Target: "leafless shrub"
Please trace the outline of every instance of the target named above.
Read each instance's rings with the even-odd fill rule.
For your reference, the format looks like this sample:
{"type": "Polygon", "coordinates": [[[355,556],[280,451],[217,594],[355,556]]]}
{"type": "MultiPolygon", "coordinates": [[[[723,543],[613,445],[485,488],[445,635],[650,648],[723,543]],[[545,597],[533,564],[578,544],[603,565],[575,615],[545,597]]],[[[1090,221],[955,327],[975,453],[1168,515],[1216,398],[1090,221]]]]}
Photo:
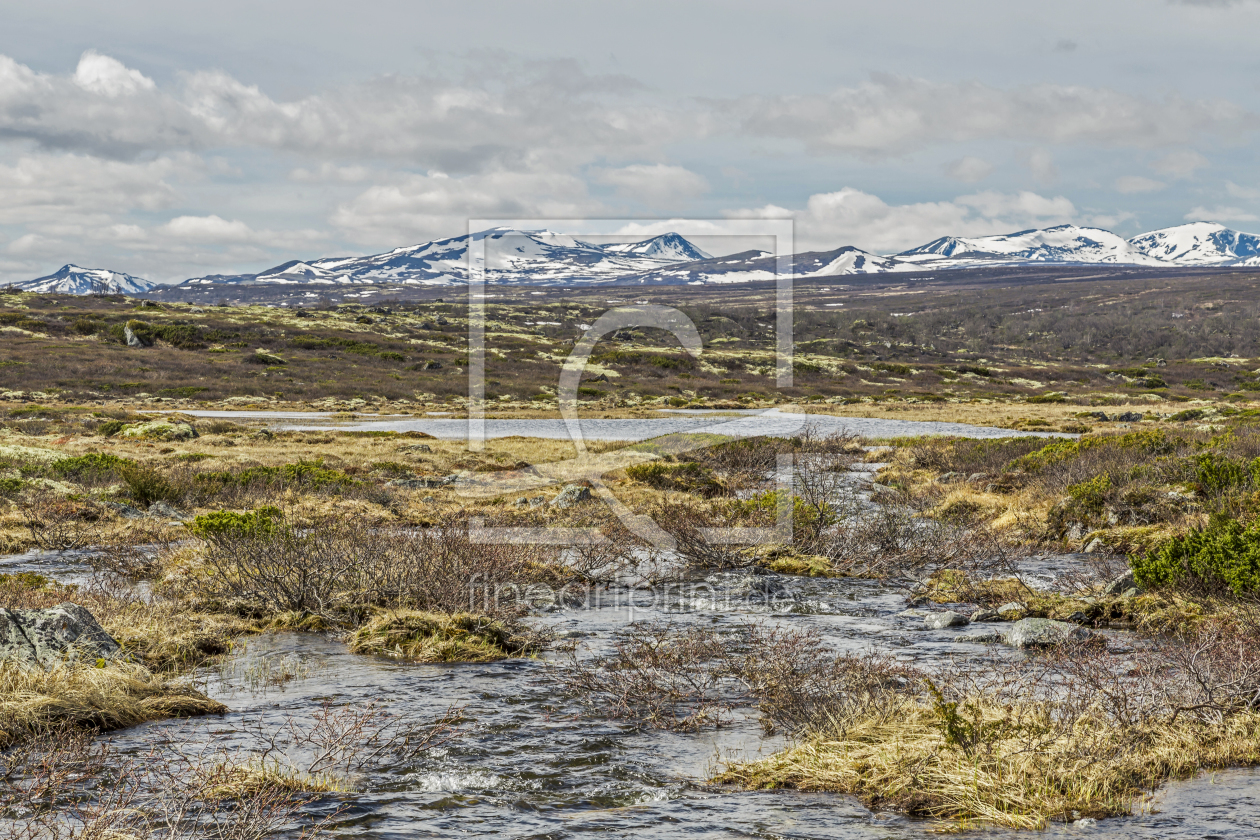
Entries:
{"type": "Polygon", "coordinates": [[[826,649],[818,633],[778,627],[746,626],[725,634],[709,628],[644,622],[635,624],[616,644],[614,653],[586,660],[572,659],[559,672],[565,690],[602,715],[633,720],[645,726],[681,730],[724,725],[738,708],[756,706],[766,731],[782,728],[796,732],[849,720],[878,706],[892,692],[903,691],[916,680],[916,672],[881,654],[839,655],[826,649]]]}
{"type": "Polygon", "coordinates": [[[95,741],[90,733],[63,729],[49,730],[0,754],[0,813],[6,814],[6,836],[28,840],[105,840],[122,836],[168,840],[211,838],[215,840],[258,840],[299,826],[305,838],[324,833],[344,811],[344,807],[316,814],[309,806],[348,785],[349,776],[391,762],[412,761],[462,735],[461,710],[453,708],[432,721],[395,717],[376,704],[358,708],[324,706],[305,727],[292,719],[270,731],[259,721],[246,731],[250,743],[239,749],[206,748],[188,742],[154,741],[146,752],[136,755],[120,755],[109,741],[95,741]]]}
{"type": "Polygon", "coordinates": [[[504,618],[518,616],[525,610],[522,587],[543,577],[555,566],[556,550],[543,546],[473,541],[466,521],[452,520],[440,528],[399,530],[363,520],[330,515],[299,524],[284,520],[260,529],[232,528],[205,534],[204,563],[213,574],[195,579],[203,596],[256,605],[263,614],[296,613],[315,615],[333,622],[359,622],[370,607],[404,607],[447,613],[471,610],[504,618]]]}
{"type": "Polygon", "coordinates": [[[97,524],[104,517],[104,510],[97,504],[86,501],[69,499],[47,490],[37,489],[26,493],[18,501],[19,510],[35,544],[42,550],[59,552],[78,550],[90,544],[99,530],[97,524]]]}
{"type": "Polygon", "coordinates": [[[612,718],[633,720],[650,727],[680,730],[696,729],[706,725],[722,725],[740,699],[739,685],[731,673],[729,657],[730,640],[712,629],[697,627],[680,628],[666,624],[636,623],[616,642],[614,654],[589,660],[572,659],[559,675],[565,691],[582,699],[587,705],[612,718]]]}
{"type": "Polygon", "coordinates": [[[714,570],[745,568],[756,563],[755,557],[743,550],[745,546],[740,543],[726,541],[716,530],[752,526],[769,527],[774,525],[773,511],[754,513],[752,519],[739,507],[726,504],[707,505],[684,499],[667,499],[658,503],[651,512],[651,517],[676,543],[675,551],[688,566],[714,570]]]}

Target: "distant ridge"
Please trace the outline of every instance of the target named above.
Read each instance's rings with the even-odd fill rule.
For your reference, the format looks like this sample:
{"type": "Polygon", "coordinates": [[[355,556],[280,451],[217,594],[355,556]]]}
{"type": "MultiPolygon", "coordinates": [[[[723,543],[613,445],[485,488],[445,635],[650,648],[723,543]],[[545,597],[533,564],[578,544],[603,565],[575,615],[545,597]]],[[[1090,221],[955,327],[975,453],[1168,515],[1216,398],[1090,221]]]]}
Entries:
{"type": "MultiPolygon", "coordinates": [[[[469,245],[485,253],[485,278],[490,285],[581,286],[620,284],[686,284],[756,282],[775,278],[779,258],[761,250],[713,257],[676,232],[666,233],[636,242],[599,245],[549,230],[495,229],[403,247],[375,255],[291,260],[256,274],[210,275],[189,279],[173,287],[158,287],[142,279],[112,271],[67,265],[54,274],[17,284],[25,290],[74,294],[115,292],[204,298],[216,290],[238,296],[256,288],[303,287],[307,297],[342,287],[381,286],[460,286],[467,283],[469,245]]],[[[1065,225],[983,237],[943,237],[897,254],[879,255],[851,246],[792,255],[790,261],[797,277],[820,277],[996,266],[1045,265],[1125,265],[1160,268],[1196,267],[1201,268],[1260,267],[1260,235],[1239,232],[1212,222],[1195,222],[1145,233],[1128,239],[1101,228],[1065,225]]]]}

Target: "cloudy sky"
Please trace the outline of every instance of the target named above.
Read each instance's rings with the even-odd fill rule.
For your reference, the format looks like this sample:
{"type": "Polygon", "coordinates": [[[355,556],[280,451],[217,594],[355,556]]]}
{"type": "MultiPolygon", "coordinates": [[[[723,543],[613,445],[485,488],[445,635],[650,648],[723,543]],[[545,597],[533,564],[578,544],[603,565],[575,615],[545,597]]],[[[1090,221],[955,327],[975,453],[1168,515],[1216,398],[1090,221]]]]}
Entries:
{"type": "Polygon", "coordinates": [[[596,2],[462,0],[458,2],[283,0],[162,3],[133,0],[5,2],[0,30],[0,281],[31,279],[71,262],[170,282],[204,274],[255,271],[292,258],[367,253],[465,232],[471,218],[634,218],[642,231],[669,228],[650,219],[793,217],[798,249],[846,245],[891,253],[948,234],[977,235],[1069,222],[1105,227],[1126,235],[1201,218],[1260,231],[1260,3],[1249,0],[1065,0],[1038,4],[993,0],[596,2]]]}

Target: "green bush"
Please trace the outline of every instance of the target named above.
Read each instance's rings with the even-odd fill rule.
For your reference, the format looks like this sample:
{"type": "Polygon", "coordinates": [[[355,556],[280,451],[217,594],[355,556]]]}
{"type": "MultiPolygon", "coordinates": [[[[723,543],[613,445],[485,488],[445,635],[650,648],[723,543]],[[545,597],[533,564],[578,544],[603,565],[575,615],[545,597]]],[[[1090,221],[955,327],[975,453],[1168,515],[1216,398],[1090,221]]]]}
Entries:
{"type": "Polygon", "coordinates": [[[1196,491],[1205,495],[1216,495],[1245,483],[1254,472],[1260,472],[1260,458],[1252,462],[1250,467],[1215,453],[1208,452],[1198,455],[1195,459],[1195,481],[1196,491]]]}
{"type": "Polygon", "coordinates": [[[101,423],[96,429],[99,434],[106,437],[112,436],[122,431],[128,424],[120,420],[108,420],[101,423]]]}
{"type": "Polygon", "coordinates": [[[1067,491],[1075,510],[1092,515],[1099,515],[1104,510],[1109,492],[1111,488],[1111,481],[1108,475],[1102,474],[1086,481],[1068,487],[1067,491]]]}
{"type": "Polygon", "coordinates": [[[1197,530],[1172,540],[1155,550],[1130,561],[1137,581],[1142,587],[1165,588],[1196,584],[1216,588],[1224,586],[1237,595],[1253,593],[1260,589],[1260,526],[1246,527],[1234,519],[1203,530],[1197,530]]]}
{"type": "Polygon", "coordinates": [[[138,503],[147,506],[157,501],[176,502],[182,499],[183,493],[161,471],[151,465],[134,462],[128,462],[115,467],[116,473],[127,489],[128,495],[138,503]]]}
{"type": "Polygon", "coordinates": [[[694,493],[707,497],[722,495],[726,494],[726,488],[706,466],[695,462],[671,463],[659,460],[632,465],[626,468],[626,474],[631,479],[661,490],[671,489],[694,493]]]}
{"type": "Polygon", "coordinates": [[[132,460],[106,453],[89,453],[84,455],[65,458],[56,461],[50,466],[54,472],[73,480],[99,480],[118,476],[120,468],[134,464],[132,460]]]}
{"type": "Polygon", "coordinates": [[[234,485],[243,486],[255,484],[282,484],[317,489],[351,485],[359,482],[344,472],[324,467],[322,461],[301,461],[278,466],[264,466],[248,468],[238,473],[223,471],[199,473],[193,478],[198,484],[226,486],[234,485]]]}
{"type": "Polygon", "coordinates": [[[283,519],[281,511],[273,506],[266,506],[253,511],[238,513],[230,511],[219,511],[209,514],[199,515],[186,527],[193,535],[206,539],[210,539],[234,536],[259,536],[273,533],[280,525],[283,519]]]}

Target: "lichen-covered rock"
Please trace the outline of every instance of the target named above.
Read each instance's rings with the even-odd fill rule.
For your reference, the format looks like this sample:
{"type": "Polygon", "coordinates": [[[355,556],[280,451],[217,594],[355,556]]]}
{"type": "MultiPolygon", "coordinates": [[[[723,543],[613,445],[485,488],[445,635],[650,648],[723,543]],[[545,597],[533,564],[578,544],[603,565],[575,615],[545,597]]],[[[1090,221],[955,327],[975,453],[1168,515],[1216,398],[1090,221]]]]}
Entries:
{"type": "Polygon", "coordinates": [[[589,500],[593,497],[589,488],[576,485],[566,485],[561,491],[559,495],[552,500],[551,505],[558,508],[567,508],[589,500]]]}
{"type": "Polygon", "coordinates": [[[121,435],[125,437],[166,441],[177,440],[186,440],[199,437],[195,429],[191,424],[161,420],[129,425],[121,430],[121,435]]]}
{"type": "Polygon", "coordinates": [[[1011,646],[1020,648],[1052,647],[1071,641],[1082,641],[1089,638],[1091,634],[1085,629],[1070,623],[1042,618],[1026,618],[1012,624],[1004,635],[1004,641],[1011,646]]]}
{"type": "Polygon", "coordinates": [[[1127,572],[1108,583],[1103,590],[1103,595],[1112,596],[1122,595],[1131,589],[1136,588],[1136,583],[1133,571],[1129,569],[1127,572]]]}
{"type": "Polygon", "coordinates": [[[49,667],[59,662],[115,658],[121,651],[121,647],[99,624],[88,610],[79,605],[67,602],[51,608],[31,610],[8,609],[0,608],[0,661],[13,661],[28,665],[49,667]]]}

